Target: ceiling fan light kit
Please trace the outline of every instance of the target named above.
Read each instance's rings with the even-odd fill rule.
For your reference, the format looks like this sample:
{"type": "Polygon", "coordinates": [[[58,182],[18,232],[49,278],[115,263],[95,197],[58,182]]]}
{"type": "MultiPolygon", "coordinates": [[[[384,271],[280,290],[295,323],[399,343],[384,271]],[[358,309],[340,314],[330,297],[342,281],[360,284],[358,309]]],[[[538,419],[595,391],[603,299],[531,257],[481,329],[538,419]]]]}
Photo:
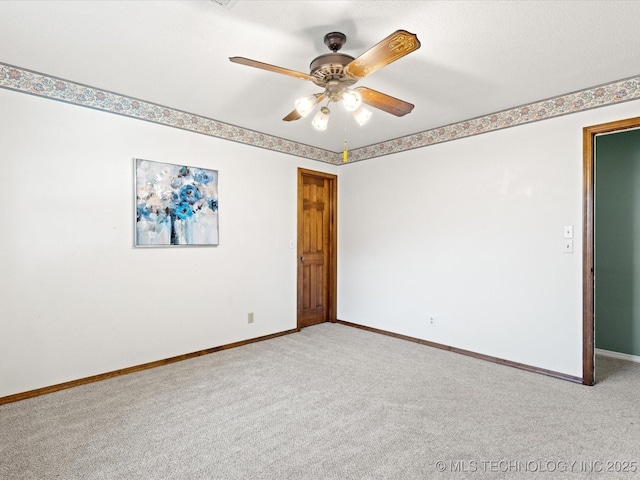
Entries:
{"type": "MultiPolygon", "coordinates": [[[[332,32],[325,35],[324,42],[332,52],[318,56],[310,63],[310,73],[308,74],[241,57],[230,57],[230,61],[241,64],[311,81],[318,86],[324,88],[324,92],[297,99],[294,103],[295,109],[284,117],[283,121],[294,121],[306,116],[314,110],[317,105],[327,99],[327,104],[341,102],[347,111],[351,111],[359,125],[363,125],[371,116],[372,112],[364,107],[363,104],[379,109],[396,116],[403,116],[412,111],[415,105],[365,87],[349,88],[366,76],[420,48],[420,43],[416,35],[405,30],[398,30],[393,33],[356,58],[339,51],[346,42],[346,35],[340,32],[332,32]]],[[[328,123],[330,111],[327,106],[323,106],[313,119],[312,125],[319,130],[326,130],[328,123]]]]}

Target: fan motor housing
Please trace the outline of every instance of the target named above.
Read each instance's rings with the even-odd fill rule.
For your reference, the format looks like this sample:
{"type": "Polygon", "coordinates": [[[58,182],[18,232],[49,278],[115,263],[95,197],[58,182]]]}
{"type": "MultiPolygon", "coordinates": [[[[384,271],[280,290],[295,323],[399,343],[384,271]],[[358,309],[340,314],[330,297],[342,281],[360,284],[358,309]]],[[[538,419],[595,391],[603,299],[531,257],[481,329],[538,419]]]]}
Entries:
{"type": "Polygon", "coordinates": [[[310,63],[310,74],[318,79],[317,84],[321,86],[326,86],[328,82],[336,80],[347,86],[352,85],[358,80],[348,76],[344,72],[344,67],[353,61],[355,58],[349,55],[335,52],[337,53],[330,53],[318,56],[310,63]]]}

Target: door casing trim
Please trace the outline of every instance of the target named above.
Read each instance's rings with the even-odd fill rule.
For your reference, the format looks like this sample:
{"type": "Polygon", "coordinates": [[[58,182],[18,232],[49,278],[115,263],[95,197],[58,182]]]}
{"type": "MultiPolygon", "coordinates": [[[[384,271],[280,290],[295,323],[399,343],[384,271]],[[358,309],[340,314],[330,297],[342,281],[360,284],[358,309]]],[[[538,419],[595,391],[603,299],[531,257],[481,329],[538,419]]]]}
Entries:
{"type": "Polygon", "coordinates": [[[599,134],[611,133],[640,127],[640,116],[627,119],[590,126],[583,128],[583,376],[582,383],[586,385],[595,385],[595,286],[594,282],[595,252],[594,223],[595,219],[595,180],[594,176],[595,162],[595,137],[599,134]]]}

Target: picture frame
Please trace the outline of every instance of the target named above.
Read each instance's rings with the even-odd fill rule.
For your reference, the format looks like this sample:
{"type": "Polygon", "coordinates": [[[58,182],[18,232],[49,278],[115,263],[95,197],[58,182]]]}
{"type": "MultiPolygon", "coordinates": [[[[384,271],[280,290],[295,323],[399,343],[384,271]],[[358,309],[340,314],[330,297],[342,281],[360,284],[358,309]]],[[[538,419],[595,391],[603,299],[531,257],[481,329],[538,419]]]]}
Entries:
{"type": "Polygon", "coordinates": [[[218,175],[218,171],[199,167],[167,163],[135,158],[134,162],[135,192],[135,222],[134,247],[219,246],[218,175]]]}

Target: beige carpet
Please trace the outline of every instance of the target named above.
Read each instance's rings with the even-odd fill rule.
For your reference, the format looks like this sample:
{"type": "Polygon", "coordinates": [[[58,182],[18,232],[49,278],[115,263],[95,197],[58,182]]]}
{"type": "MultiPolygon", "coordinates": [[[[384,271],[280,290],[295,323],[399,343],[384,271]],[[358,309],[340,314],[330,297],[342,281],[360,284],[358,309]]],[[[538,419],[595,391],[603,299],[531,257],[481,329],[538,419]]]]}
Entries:
{"type": "Polygon", "coordinates": [[[271,479],[276,480],[341,479],[552,478],[640,478],[640,365],[604,357],[597,357],[597,386],[587,387],[483,361],[338,324],[322,324],[302,332],[20,402],[0,406],[0,479],[271,479]]]}

